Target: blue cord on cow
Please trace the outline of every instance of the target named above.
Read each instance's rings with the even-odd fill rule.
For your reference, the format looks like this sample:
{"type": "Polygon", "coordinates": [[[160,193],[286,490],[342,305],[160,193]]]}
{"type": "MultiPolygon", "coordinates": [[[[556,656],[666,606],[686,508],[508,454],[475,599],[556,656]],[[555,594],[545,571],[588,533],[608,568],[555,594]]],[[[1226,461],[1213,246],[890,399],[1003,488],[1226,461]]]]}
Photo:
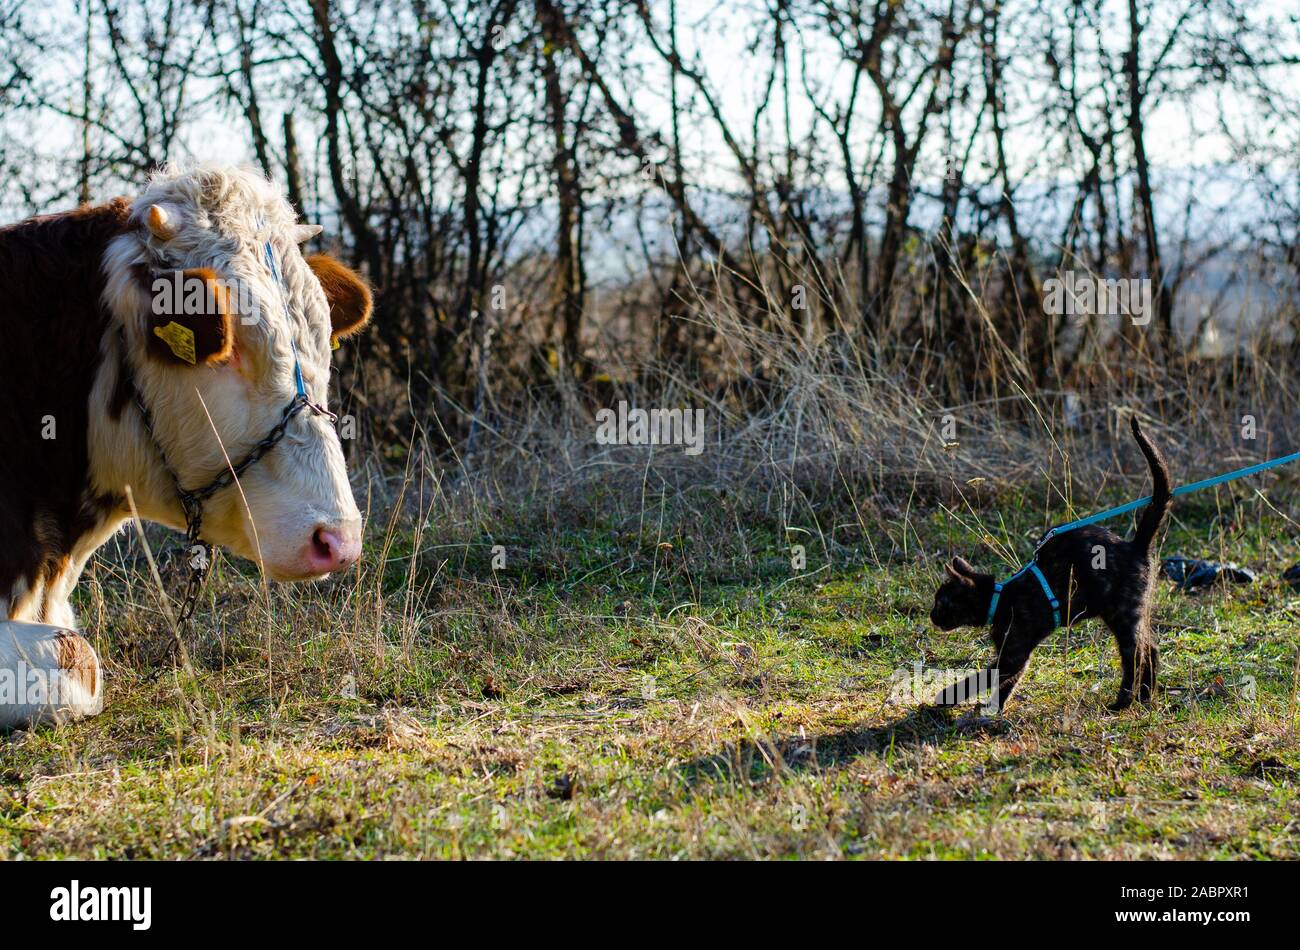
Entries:
{"type": "MultiPolygon", "coordinates": [[[[333,424],[337,422],[337,416],[322,406],[311,402],[307,395],[300,363],[295,343],[291,339],[291,348],[294,358],[294,375],[296,390],[296,397],[305,400],[307,406],[312,409],[315,414],[327,416],[333,424]]],[[[264,246],[265,255],[268,267],[282,291],[282,299],[286,315],[290,316],[285,284],[272,244],[268,241],[264,246]]]]}
{"type": "MultiPolygon", "coordinates": [[[[1043,536],[1035,547],[1035,556],[1022,568],[1004,581],[995,583],[986,624],[991,625],[998,607],[1001,593],[1005,586],[1015,581],[1028,572],[1036,577],[1052,609],[1054,626],[1060,626],[1060,605],[1050,585],[1036,562],[1037,552],[1055,536],[1144,507],[1152,501],[1151,496],[1145,496],[1139,499],[1051,528],[1043,536]]],[[[1278,467],[1300,459],[1300,451],[1285,456],[1259,463],[1173,489],[1171,496],[1184,495],[1278,467]]]]}

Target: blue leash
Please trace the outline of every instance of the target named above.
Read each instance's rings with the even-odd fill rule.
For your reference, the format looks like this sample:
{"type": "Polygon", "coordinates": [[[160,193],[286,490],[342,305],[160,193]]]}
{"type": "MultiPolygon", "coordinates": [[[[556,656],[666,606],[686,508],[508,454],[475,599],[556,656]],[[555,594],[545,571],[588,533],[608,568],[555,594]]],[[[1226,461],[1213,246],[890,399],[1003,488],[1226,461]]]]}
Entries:
{"type": "MultiPolygon", "coordinates": [[[[1059,603],[1036,561],[1037,552],[1047,541],[1060,534],[1089,525],[1144,507],[1152,501],[1151,495],[1049,529],[1035,546],[1035,556],[1027,565],[1003,582],[995,583],[986,624],[992,624],[1003,587],[1031,571],[1036,577],[1052,608],[1055,627],[1060,625],[1059,603]]],[[[1171,496],[1180,496],[1265,471],[1300,459],[1300,451],[1172,489],[1171,496]]]]}
{"type": "MultiPolygon", "coordinates": [[[[1300,459],[1300,451],[1289,455],[1270,460],[1172,489],[1171,496],[1180,496],[1271,469],[1300,459]]],[[[1151,502],[1151,495],[1050,529],[1039,542],[1037,548],[1056,535],[1104,520],[1145,506],[1151,502]]]]}

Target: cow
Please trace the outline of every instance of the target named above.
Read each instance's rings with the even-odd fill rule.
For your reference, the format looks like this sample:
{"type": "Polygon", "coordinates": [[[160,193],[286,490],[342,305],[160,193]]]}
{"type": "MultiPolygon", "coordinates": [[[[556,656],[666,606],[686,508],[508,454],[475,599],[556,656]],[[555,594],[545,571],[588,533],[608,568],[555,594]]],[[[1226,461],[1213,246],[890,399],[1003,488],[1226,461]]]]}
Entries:
{"type": "Polygon", "coordinates": [[[349,566],[360,556],[362,524],[327,401],[332,347],[367,324],[372,298],[363,278],[328,255],[304,256],[299,247],[322,229],[301,222],[277,185],[250,169],[198,165],[157,170],[139,195],[0,227],[0,692],[0,731],[97,714],[103,707],[103,677],[98,654],[79,632],[69,598],[90,556],[133,516],[160,523],[254,561],[272,581],[315,580],[349,566]]]}

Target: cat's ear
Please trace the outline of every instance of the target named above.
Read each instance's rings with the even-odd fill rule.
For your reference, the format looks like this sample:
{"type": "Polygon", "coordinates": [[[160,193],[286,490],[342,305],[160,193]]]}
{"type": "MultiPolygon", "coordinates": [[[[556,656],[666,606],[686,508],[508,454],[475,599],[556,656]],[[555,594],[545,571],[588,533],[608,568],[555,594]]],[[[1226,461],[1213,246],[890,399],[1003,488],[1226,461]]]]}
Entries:
{"type": "Polygon", "coordinates": [[[977,570],[968,562],[960,556],[955,556],[952,561],[952,566],[959,576],[963,576],[969,578],[974,578],[978,576],[977,570]]]}
{"type": "Polygon", "coordinates": [[[944,564],[944,569],[949,576],[959,581],[964,581],[965,579],[961,573],[954,566],[955,561],[944,564]]]}

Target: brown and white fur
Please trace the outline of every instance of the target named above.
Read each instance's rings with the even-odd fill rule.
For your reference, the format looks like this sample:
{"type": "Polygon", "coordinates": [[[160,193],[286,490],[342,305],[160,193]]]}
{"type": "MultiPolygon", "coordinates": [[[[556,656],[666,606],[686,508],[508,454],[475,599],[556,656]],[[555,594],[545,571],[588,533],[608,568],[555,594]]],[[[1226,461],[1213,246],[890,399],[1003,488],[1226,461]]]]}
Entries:
{"type": "MultiPolygon", "coordinates": [[[[370,317],[370,295],[361,279],[330,257],[304,258],[297,245],[320,230],[300,223],[278,188],[258,174],[236,168],[200,167],[159,171],[138,197],[31,220],[0,229],[0,432],[6,443],[0,455],[0,729],[100,712],[103,686],[98,656],[77,629],[69,598],[87,559],[128,519],[127,486],[142,517],[183,531],[186,521],[172,480],[134,402],[133,386],[152,413],[155,437],[184,487],[204,486],[268,434],[295,394],[294,347],[311,401],[327,405],[332,341],[360,329],[370,317]],[[153,331],[159,322],[151,279],[176,269],[243,283],[242,305],[190,318],[200,341],[193,364],[168,351],[153,331]],[[46,675],[24,702],[6,701],[5,685],[36,668],[46,675]],[[274,248],[285,284],[274,280],[263,255],[268,240],[274,248]],[[41,697],[58,685],[58,703],[41,697]]],[[[272,580],[303,580],[344,568],[359,556],[361,524],[337,435],[326,419],[306,410],[293,419],[286,437],[232,487],[209,499],[203,511],[204,538],[259,564],[272,580]]]]}

